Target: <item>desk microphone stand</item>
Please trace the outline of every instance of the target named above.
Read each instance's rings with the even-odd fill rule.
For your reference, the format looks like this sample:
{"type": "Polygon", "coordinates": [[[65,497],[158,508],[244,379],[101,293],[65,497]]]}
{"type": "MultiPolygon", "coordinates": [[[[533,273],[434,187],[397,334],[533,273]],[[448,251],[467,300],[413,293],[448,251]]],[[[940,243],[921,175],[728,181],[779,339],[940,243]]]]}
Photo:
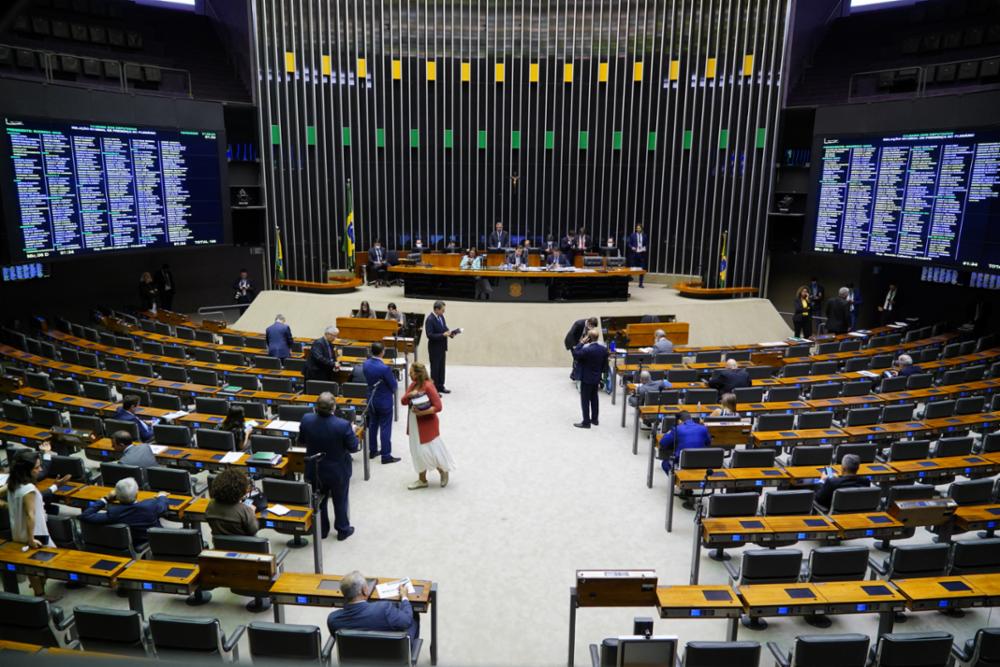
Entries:
{"type": "MultiPolygon", "coordinates": [[[[366,401],[364,411],[361,416],[362,423],[364,424],[364,429],[363,438],[367,440],[369,437],[370,420],[369,413],[371,408],[372,398],[383,381],[379,380],[372,389],[366,401]]],[[[363,453],[363,459],[364,481],[370,480],[370,463],[368,446],[366,442],[360,442],[361,450],[363,453]]]]}
{"type": "Polygon", "coordinates": [[[313,465],[312,487],[313,531],[314,571],[317,575],[323,572],[322,551],[322,541],[320,523],[321,503],[326,502],[325,493],[320,491],[320,479],[318,469],[319,463],[326,454],[319,452],[310,456],[305,457],[304,462],[305,466],[313,465]]]}
{"type": "Polygon", "coordinates": [[[707,490],[707,494],[698,495],[695,504],[692,558],[690,577],[690,584],[694,585],[698,584],[700,569],[700,556],[702,524],[703,513],[705,509],[703,500],[706,495],[710,496],[714,494],[714,489],[708,488],[708,480],[715,471],[709,467],[705,472],[705,476],[701,485],[702,489],[707,490]]]}

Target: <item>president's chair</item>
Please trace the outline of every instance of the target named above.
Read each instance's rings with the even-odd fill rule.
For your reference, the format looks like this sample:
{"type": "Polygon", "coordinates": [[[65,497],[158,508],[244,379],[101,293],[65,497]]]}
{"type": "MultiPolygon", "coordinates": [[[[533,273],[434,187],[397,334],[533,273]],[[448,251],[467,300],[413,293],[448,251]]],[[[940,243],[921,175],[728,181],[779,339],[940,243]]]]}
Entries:
{"type": "Polygon", "coordinates": [[[251,656],[255,662],[279,661],[283,662],[292,660],[317,663],[321,665],[329,665],[335,638],[332,636],[323,644],[320,628],[313,625],[305,625],[263,622],[253,622],[246,626],[251,656]]]}
{"type": "Polygon", "coordinates": [[[411,667],[417,663],[423,639],[418,639],[411,643],[409,635],[405,632],[386,632],[342,629],[337,631],[335,637],[338,661],[342,665],[377,665],[381,667],[411,667]]]}
{"type": "Polygon", "coordinates": [[[767,647],[774,657],[778,667],[865,667],[868,661],[869,636],[861,634],[820,634],[797,636],[792,653],[785,653],[776,642],[768,642],[767,647]]]}

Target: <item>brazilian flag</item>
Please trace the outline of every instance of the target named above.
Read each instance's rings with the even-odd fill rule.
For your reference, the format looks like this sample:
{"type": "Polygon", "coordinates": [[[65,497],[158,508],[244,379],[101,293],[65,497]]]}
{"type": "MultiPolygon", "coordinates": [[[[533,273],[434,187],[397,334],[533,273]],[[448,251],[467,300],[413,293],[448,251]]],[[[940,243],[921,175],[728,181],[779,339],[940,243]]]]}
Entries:
{"type": "Polygon", "coordinates": [[[280,228],[276,227],[275,230],[276,245],[275,252],[275,266],[274,268],[276,280],[281,280],[285,278],[284,267],[284,262],[283,249],[280,234],[280,228]]]}
{"type": "Polygon", "coordinates": [[[345,222],[345,233],[343,243],[343,249],[347,259],[347,268],[354,271],[355,265],[355,232],[352,189],[351,179],[347,179],[346,202],[346,206],[347,212],[345,222]]]}
{"type": "Polygon", "coordinates": [[[727,255],[727,243],[728,231],[724,231],[721,238],[721,249],[719,267],[719,275],[720,287],[726,288],[728,262],[727,255]]]}

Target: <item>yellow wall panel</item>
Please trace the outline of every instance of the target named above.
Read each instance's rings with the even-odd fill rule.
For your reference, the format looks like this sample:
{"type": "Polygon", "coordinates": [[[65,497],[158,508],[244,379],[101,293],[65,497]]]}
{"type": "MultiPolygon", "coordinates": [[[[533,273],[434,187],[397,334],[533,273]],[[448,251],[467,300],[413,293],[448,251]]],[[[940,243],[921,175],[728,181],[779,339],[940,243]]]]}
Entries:
{"type": "Polygon", "coordinates": [[[472,71],[471,70],[471,64],[467,62],[462,62],[460,67],[461,81],[466,83],[471,82],[472,71]]]}
{"type": "Polygon", "coordinates": [[[495,63],[495,81],[499,83],[504,82],[505,78],[505,67],[504,63],[495,63]]]}
{"type": "Polygon", "coordinates": [[[436,62],[432,60],[426,62],[426,77],[428,81],[436,81],[436,62]]]}
{"type": "Polygon", "coordinates": [[[672,81],[676,81],[679,79],[680,69],[680,60],[671,60],[669,67],[669,79],[672,81]]]}
{"type": "Polygon", "coordinates": [[[321,55],[321,74],[325,76],[329,76],[332,74],[332,70],[331,57],[328,55],[321,55]]]}
{"type": "Polygon", "coordinates": [[[717,58],[708,58],[706,64],[705,77],[710,79],[715,78],[717,69],[717,58]]]}
{"type": "Polygon", "coordinates": [[[400,60],[391,60],[391,75],[394,80],[402,80],[402,64],[400,60]]]}
{"type": "Polygon", "coordinates": [[[607,62],[602,62],[598,64],[598,81],[602,83],[607,83],[609,76],[609,66],[607,62]]]}
{"type": "Polygon", "coordinates": [[[633,80],[636,82],[641,82],[643,78],[643,74],[644,64],[641,62],[636,62],[633,66],[633,80]]]}
{"type": "Polygon", "coordinates": [[[366,59],[362,58],[357,58],[357,76],[360,78],[367,78],[367,64],[366,59]]]}
{"type": "Polygon", "coordinates": [[[573,82],[574,68],[573,63],[565,63],[564,66],[563,79],[565,83],[569,83],[573,82]]]}
{"type": "Polygon", "coordinates": [[[285,52],[285,66],[286,72],[293,73],[296,69],[296,60],[294,52],[285,52]]]}
{"type": "Polygon", "coordinates": [[[538,83],[540,79],[540,69],[538,63],[529,63],[529,83],[538,83]]]}
{"type": "Polygon", "coordinates": [[[743,75],[748,76],[752,75],[754,67],[754,55],[750,54],[746,54],[744,58],[743,65],[743,75]]]}

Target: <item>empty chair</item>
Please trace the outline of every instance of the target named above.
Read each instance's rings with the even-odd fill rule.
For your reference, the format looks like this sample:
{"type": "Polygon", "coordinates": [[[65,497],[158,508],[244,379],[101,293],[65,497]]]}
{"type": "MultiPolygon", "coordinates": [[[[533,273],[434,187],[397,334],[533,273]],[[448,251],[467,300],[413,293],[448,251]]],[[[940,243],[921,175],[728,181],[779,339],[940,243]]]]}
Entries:
{"type": "Polygon", "coordinates": [[[354,382],[348,382],[341,385],[342,395],[347,398],[366,398],[368,391],[368,385],[364,383],[354,382]]]}
{"type": "Polygon", "coordinates": [[[945,372],[941,377],[940,384],[945,386],[949,385],[958,384],[965,382],[965,373],[964,369],[953,369],[945,372]]]}
{"type": "MultiPolygon", "coordinates": [[[[755,516],[757,512],[758,494],[751,492],[746,493],[734,493],[713,495],[709,497],[707,517],[711,518],[750,517],[755,516]]],[[[744,546],[745,541],[734,539],[731,543],[727,543],[726,547],[717,547],[709,556],[715,560],[728,560],[729,556],[724,552],[724,548],[744,546]]]]}
{"type": "Polygon", "coordinates": [[[273,370],[281,370],[282,366],[279,358],[263,355],[258,355],[253,357],[254,366],[257,368],[273,370]]]}
{"type": "Polygon", "coordinates": [[[157,424],[153,426],[154,439],[155,444],[166,445],[181,446],[185,447],[190,446],[191,440],[190,430],[184,426],[157,424]]]}
{"type": "Polygon", "coordinates": [[[860,408],[848,410],[844,426],[851,427],[873,425],[878,423],[881,418],[882,408],[877,407],[871,408],[860,408]]]}
{"type": "Polygon", "coordinates": [[[982,363],[977,365],[969,366],[964,369],[964,381],[965,383],[980,381],[984,379],[986,374],[986,366],[982,363]]]}
{"type": "Polygon", "coordinates": [[[219,358],[218,353],[214,349],[198,347],[191,348],[194,360],[209,363],[219,363],[219,358]]]}
{"type": "Polygon", "coordinates": [[[930,403],[928,404],[923,416],[924,419],[938,419],[950,417],[954,414],[955,400],[946,400],[930,403]]]}
{"type": "Polygon", "coordinates": [[[787,364],[782,368],[782,375],[785,377],[794,377],[803,376],[809,374],[812,364],[805,362],[799,362],[795,363],[787,364]]]}
{"type": "Polygon", "coordinates": [[[754,430],[759,431],[771,431],[792,430],[794,422],[795,415],[791,414],[762,414],[756,418],[754,430]]]}
{"type": "Polygon", "coordinates": [[[148,545],[134,546],[129,526],[122,524],[98,524],[81,521],[80,526],[80,539],[82,550],[111,555],[137,560],[143,557],[148,550],[148,545]]]}
{"type": "Polygon", "coordinates": [[[218,354],[219,362],[223,364],[235,366],[246,366],[246,359],[242,353],[227,351],[220,351],[218,354]]]}
{"type": "Polygon", "coordinates": [[[729,464],[729,468],[765,468],[774,466],[777,450],[769,448],[763,448],[759,449],[734,449],[729,464]]]}
{"type": "Polygon", "coordinates": [[[683,355],[679,353],[667,352],[669,353],[658,353],[654,355],[653,364],[679,364],[683,362],[683,355]]]}
{"type": "Polygon", "coordinates": [[[100,365],[96,354],[90,352],[78,351],[77,356],[79,364],[90,368],[99,369],[100,365]]]}
{"type": "Polygon", "coordinates": [[[819,411],[817,412],[804,412],[797,415],[797,420],[796,429],[823,429],[832,427],[833,417],[833,412],[829,411],[819,411]]]}
{"type": "Polygon", "coordinates": [[[141,351],[148,354],[163,356],[163,346],[160,342],[144,340],[141,343],[141,351]]]}
{"type": "Polygon", "coordinates": [[[31,409],[26,405],[15,401],[5,400],[0,405],[2,408],[3,416],[5,420],[18,423],[23,425],[27,425],[31,423],[31,409]]]}
{"type": "Polygon", "coordinates": [[[100,437],[104,435],[104,426],[103,422],[100,418],[95,416],[75,413],[71,413],[69,418],[71,428],[78,430],[88,431],[93,433],[100,437]]]}
{"type": "Polygon", "coordinates": [[[185,349],[178,345],[163,345],[163,355],[177,359],[185,359],[186,357],[185,349]]]}
{"type": "Polygon", "coordinates": [[[64,618],[61,610],[51,606],[43,597],[27,596],[0,591],[0,640],[15,641],[50,647],[73,647],[72,635],[73,617],[64,618]]]}
{"type": "Polygon", "coordinates": [[[72,378],[65,377],[61,378],[53,378],[52,380],[54,391],[65,394],[72,395],[79,395],[83,392],[78,381],[72,378]]]}
{"type": "Polygon", "coordinates": [[[953,637],[950,633],[938,631],[912,633],[891,633],[882,635],[879,639],[874,652],[872,667],[948,667],[951,663],[951,652],[953,637]]]}
{"type": "Polygon", "coordinates": [[[882,423],[893,423],[912,420],[916,406],[914,403],[903,403],[905,404],[890,405],[884,406],[882,413],[882,423]]]}
{"type": "Polygon", "coordinates": [[[792,387],[772,387],[768,389],[767,402],[787,402],[800,400],[801,394],[801,389],[796,386],[792,387]]]}
{"type": "Polygon", "coordinates": [[[697,363],[712,363],[721,362],[722,358],[722,351],[717,351],[709,352],[696,352],[694,361],[697,363]]]}
{"type": "MultiPolygon", "coordinates": [[[[272,478],[263,478],[262,483],[262,491],[269,502],[306,507],[311,506],[312,496],[312,488],[310,483],[272,478]]],[[[308,541],[303,538],[302,533],[297,532],[293,529],[285,529],[278,526],[269,526],[266,516],[263,522],[263,526],[272,528],[282,534],[292,535],[294,537],[286,544],[292,548],[299,548],[307,545],[308,541]]]]}
{"type": "Polygon", "coordinates": [[[681,391],[677,390],[665,390],[654,392],[648,392],[644,394],[644,405],[676,405],[680,403],[681,391]]]}
{"type": "Polygon", "coordinates": [[[182,411],[184,407],[179,396],[163,393],[155,392],[150,395],[150,406],[154,408],[175,411],[182,411]]]}
{"type": "Polygon", "coordinates": [[[903,391],[907,388],[908,377],[904,376],[897,376],[893,377],[889,377],[882,380],[878,389],[879,393],[889,393],[903,391]]]}
{"type": "Polygon", "coordinates": [[[952,652],[954,656],[963,663],[966,663],[972,667],[995,667],[1000,664],[1000,628],[995,627],[991,628],[979,628],[973,638],[966,641],[964,646],[953,645],[952,652]]]}
{"type": "Polygon", "coordinates": [[[849,443],[835,446],[833,461],[843,461],[844,455],[853,454],[859,457],[859,462],[863,464],[875,462],[878,450],[878,446],[874,444],[860,443],[849,443]]]}
{"type": "Polygon", "coordinates": [[[74,608],[73,615],[77,636],[84,651],[129,655],[141,657],[147,656],[146,631],[141,614],[137,611],[105,608],[90,606],[79,606],[74,608]]]}
{"type": "Polygon", "coordinates": [[[212,343],[214,344],[216,343],[215,334],[210,331],[202,329],[193,329],[194,336],[194,340],[202,342],[212,343]]]}
{"type": "Polygon", "coordinates": [[[411,643],[410,636],[405,632],[390,632],[340,629],[335,635],[338,663],[342,665],[379,665],[383,667],[401,666],[408,667],[417,663],[423,639],[418,639],[411,643]]]}
{"type": "Polygon", "coordinates": [[[119,480],[130,477],[134,478],[140,489],[145,487],[146,482],[144,469],[137,466],[127,465],[115,462],[102,462],[100,465],[100,473],[101,481],[104,486],[113,487],[119,480]]]}
{"type": "Polygon", "coordinates": [[[229,406],[229,400],[218,398],[211,398],[199,396],[195,398],[195,412],[206,414],[224,416],[228,414],[229,406]]]}
{"type": "Polygon", "coordinates": [[[794,490],[783,490],[766,493],[763,497],[762,514],[766,516],[782,516],[805,515],[811,514],[813,507],[814,491],[806,489],[798,489],[794,490]]]}
{"type": "Polygon", "coordinates": [[[983,454],[1000,452],[1000,432],[996,432],[994,433],[986,434],[983,438],[979,448],[978,452],[983,454]]]}
{"type": "Polygon", "coordinates": [[[83,382],[82,385],[84,397],[96,400],[109,401],[113,400],[112,392],[110,386],[106,384],[94,382],[83,382]]]}
{"type": "Polygon", "coordinates": [[[840,343],[837,341],[829,341],[818,344],[816,348],[816,354],[820,355],[831,354],[840,351],[840,343]]]}
{"type": "Polygon", "coordinates": [[[154,365],[154,370],[161,379],[173,382],[187,382],[188,378],[187,369],[183,367],[163,364],[154,365]]]}
{"type": "Polygon", "coordinates": [[[283,393],[291,393],[294,391],[292,378],[262,376],[260,379],[261,383],[261,387],[263,391],[283,393]]]}
{"type": "Polygon", "coordinates": [[[948,490],[947,495],[961,506],[988,504],[993,502],[994,478],[984,478],[982,479],[957,481],[950,484],[948,490]]]}
{"type": "Polygon", "coordinates": [[[79,549],[79,543],[74,521],[70,516],[46,514],[45,519],[51,542],[57,547],[71,549],[79,549]]]}
{"type": "Polygon", "coordinates": [[[128,373],[144,377],[153,378],[155,375],[151,364],[146,362],[136,361],[127,361],[128,373]]]}
{"type": "Polygon", "coordinates": [[[667,379],[671,382],[696,382],[698,379],[698,371],[694,369],[672,369],[667,371],[667,379]]]}
{"type": "Polygon", "coordinates": [[[951,546],[951,559],[950,576],[959,576],[971,574],[994,574],[1000,572],[1000,538],[992,538],[990,539],[972,539],[955,541],[951,546]]]}
{"type": "Polygon", "coordinates": [[[964,415],[980,413],[985,409],[985,396],[974,396],[956,399],[954,415],[964,415]]]}
{"type": "Polygon", "coordinates": [[[282,405],[278,407],[278,419],[285,421],[301,421],[302,417],[312,412],[313,410],[312,406],[289,405],[282,405]]]}
{"type": "Polygon", "coordinates": [[[129,374],[130,372],[127,360],[113,357],[107,357],[104,361],[105,370],[116,373],[129,374]]]}
{"type": "Polygon", "coordinates": [[[247,627],[250,653],[255,663],[259,660],[263,662],[270,661],[281,662],[293,660],[314,662],[328,666],[335,639],[333,635],[323,644],[320,628],[313,625],[306,625],[264,622],[252,622],[247,627]]]}
{"type": "Polygon", "coordinates": [[[961,343],[952,343],[947,345],[946,345],[942,351],[941,356],[942,359],[946,359],[955,357],[961,355],[961,343]]]}
{"type": "Polygon", "coordinates": [[[749,641],[723,642],[697,641],[691,641],[686,644],[683,661],[678,663],[678,667],[759,667],[761,648],[759,642],[749,641]]]}
{"type": "Polygon", "coordinates": [[[810,386],[809,391],[809,395],[811,400],[822,400],[835,398],[839,396],[842,390],[842,384],[835,382],[826,382],[822,383],[816,383],[810,386]]]}
{"type": "Polygon", "coordinates": [[[870,638],[863,634],[818,634],[796,636],[795,646],[791,653],[784,653],[774,641],[767,644],[769,650],[775,658],[778,667],[865,667],[868,663],[870,638]]]}
{"type": "Polygon", "coordinates": [[[893,355],[889,354],[883,354],[881,355],[877,355],[871,358],[869,368],[874,371],[891,368],[893,361],[893,355]]]}
{"type": "Polygon", "coordinates": [[[857,487],[855,488],[841,488],[834,491],[831,504],[828,513],[832,514],[869,512],[878,510],[881,499],[881,490],[876,487],[857,487]]]}
{"type": "Polygon", "coordinates": [[[236,386],[242,389],[251,390],[255,391],[259,389],[259,382],[257,377],[253,375],[230,373],[226,377],[226,382],[230,385],[236,386]]]}
{"type": "Polygon", "coordinates": [[[679,469],[715,469],[723,467],[725,453],[723,449],[712,447],[707,448],[685,449],[681,451],[678,465],[679,469]]]}
{"type": "Polygon", "coordinates": [[[27,386],[45,391],[53,391],[53,387],[49,375],[45,373],[31,372],[29,371],[25,373],[25,381],[27,386]]]}
{"type": "Polygon", "coordinates": [[[893,442],[890,447],[887,459],[889,461],[902,461],[922,459],[929,457],[930,444],[930,440],[902,440],[893,442]]]}
{"type": "Polygon", "coordinates": [[[867,380],[858,380],[844,383],[841,393],[841,396],[846,397],[863,396],[871,393],[872,385],[871,381],[867,380]]]}
{"type": "Polygon", "coordinates": [[[775,368],[767,366],[750,366],[745,368],[749,378],[751,381],[769,378],[776,372],[775,368]]]}
{"type": "Polygon", "coordinates": [[[110,435],[118,431],[125,431],[129,433],[133,441],[140,441],[140,436],[138,426],[136,422],[116,419],[104,419],[104,432],[110,435]]]}
{"type": "Polygon", "coordinates": [[[707,389],[687,389],[684,394],[684,402],[689,405],[706,404],[712,404],[717,403],[719,399],[719,395],[716,389],[709,388],[707,389]]]}
{"type": "Polygon", "coordinates": [[[809,356],[810,352],[810,344],[802,344],[800,345],[790,345],[785,350],[785,357],[792,358],[796,358],[809,356]]]}
{"type": "Polygon", "coordinates": [[[154,466],[146,469],[146,476],[149,489],[153,491],[162,492],[179,495],[192,496],[200,495],[204,490],[196,485],[189,471],[181,469],[154,466]]]}
{"type": "Polygon", "coordinates": [[[339,393],[340,386],[337,382],[317,380],[307,380],[305,383],[305,394],[316,395],[325,392],[329,392],[335,395],[339,393]]]}
{"type": "Polygon", "coordinates": [[[909,390],[929,388],[933,382],[933,376],[928,373],[919,373],[908,376],[906,388],[909,390]]]}
{"type": "MultiPolygon", "coordinates": [[[[151,558],[157,560],[198,564],[200,554],[204,547],[200,528],[188,528],[176,529],[155,527],[148,530],[148,541],[151,558]]],[[[208,591],[198,589],[186,599],[186,603],[192,606],[196,606],[209,602],[212,596],[208,591]]]]}
{"type": "Polygon", "coordinates": [[[290,438],[277,436],[272,436],[256,434],[252,434],[249,439],[249,445],[250,449],[253,453],[262,452],[270,452],[284,455],[291,446],[291,442],[290,438]]]}
{"type": "Polygon", "coordinates": [[[255,401],[235,401],[231,403],[232,407],[238,407],[243,408],[245,419],[264,420],[267,418],[266,408],[263,404],[255,401]]]}
{"type": "Polygon", "coordinates": [[[734,389],[733,393],[736,395],[737,402],[738,404],[763,402],[764,398],[764,387],[744,387],[734,389]]]}
{"type": "MultiPolygon", "coordinates": [[[[627,353],[624,362],[627,365],[650,365],[653,361],[653,357],[651,354],[643,353],[627,353]]],[[[342,350],[343,356],[357,356],[355,355],[349,354],[350,347],[346,347],[342,350]]],[[[361,351],[359,355],[363,357],[366,355],[366,351],[361,351]]],[[[364,350],[364,348],[359,349],[364,350]]]]}
{"type": "Polygon", "coordinates": [[[872,570],[889,580],[926,577],[945,576],[950,566],[950,544],[923,544],[921,545],[898,545],[894,546],[888,557],[879,562],[873,558],[868,561],[872,570]]]}
{"type": "Polygon", "coordinates": [[[823,466],[828,465],[832,462],[833,458],[834,449],[832,445],[821,445],[817,446],[797,446],[792,448],[790,457],[788,463],[791,466],[823,466]]]}
{"type": "Polygon", "coordinates": [[[221,336],[222,340],[222,344],[229,346],[240,347],[246,347],[246,340],[244,336],[240,334],[222,333],[221,336]]]}
{"type": "Polygon", "coordinates": [[[149,618],[149,629],[157,657],[161,659],[188,659],[195,655],[202,658],[215,657],[231,657],[232,662],[238,662],[238,643],[245,630],[245,625],[239,625],[227,638],[223,632],[219,620],[215,618],[204,618],[166,614],[152,614],[149,618]]]}
{"type": "Polygon", "coordinates": [[[31,423],[37,426],[44,427],[57,427],[62,426],[62,419],[59,410],[45,407],[36,406],[31,409],[31,423]]]}
{"type": "Polygon", "coordinates": [[[945,437],[938,440],[933,453],[933,457],[944,457],[967,456],[971,454],[974,440],[971,436],[966,436],[962,437],[945,437]]]}
{"type": "Polygon", "coordinates": [[[863,581],[868,570],[869,550],[863,546],[836,546],[834,547],[817,547],[812,550],[809,556],[807,573],[803,580],[812,583],[817,583],[837,581],[863,581]]]}
{"type": "Polygon", "coordinates": [[[209,449],[219,451],[234,451],[236,445],[233,431],[202,428],[195,431],[195,437],[198,448],[203,449],[209,449]]]}
{"type": "Polygon", "coordinates": [[[839,342],[839,351],[843,352],[850,351],[859,351],[861,348],[862,340],[855,338],[848,338],[850,339],[845,339],[839,342]]]}
{"type": "Polygon", "coordinates": [[[871,363],[871,359],[864,357],[858,357],[845,360],[844,372],[856,372],[869,369],[871,363]]]}
{"type": "Polygon", "coordinates": [[[814,362],[811,367],[811,375],[828,375],[837,373],[839,369],[839,362],[835,361],[824,361],[820,362],[814,362]]]}
{"type": "MultiPolygon", "coordinates": [[[[799,580],[803,553],[796,549],[757,549],[745,551],[739,571],[729,562],[724,563],[730,577],[740,585],[794,583],[799,580]]],[[[741,619],[744,626],[751,629],[760,630],[767,627],[767,622],[760,618],[743,615],[741,619]]]]}
{"type": "Polygon", "coordinates": [[[218,375],[215,371],[193,368],[188,368],[188,377],[190,382],[196,384],[214,387],[219,385],[218,375]]]}

